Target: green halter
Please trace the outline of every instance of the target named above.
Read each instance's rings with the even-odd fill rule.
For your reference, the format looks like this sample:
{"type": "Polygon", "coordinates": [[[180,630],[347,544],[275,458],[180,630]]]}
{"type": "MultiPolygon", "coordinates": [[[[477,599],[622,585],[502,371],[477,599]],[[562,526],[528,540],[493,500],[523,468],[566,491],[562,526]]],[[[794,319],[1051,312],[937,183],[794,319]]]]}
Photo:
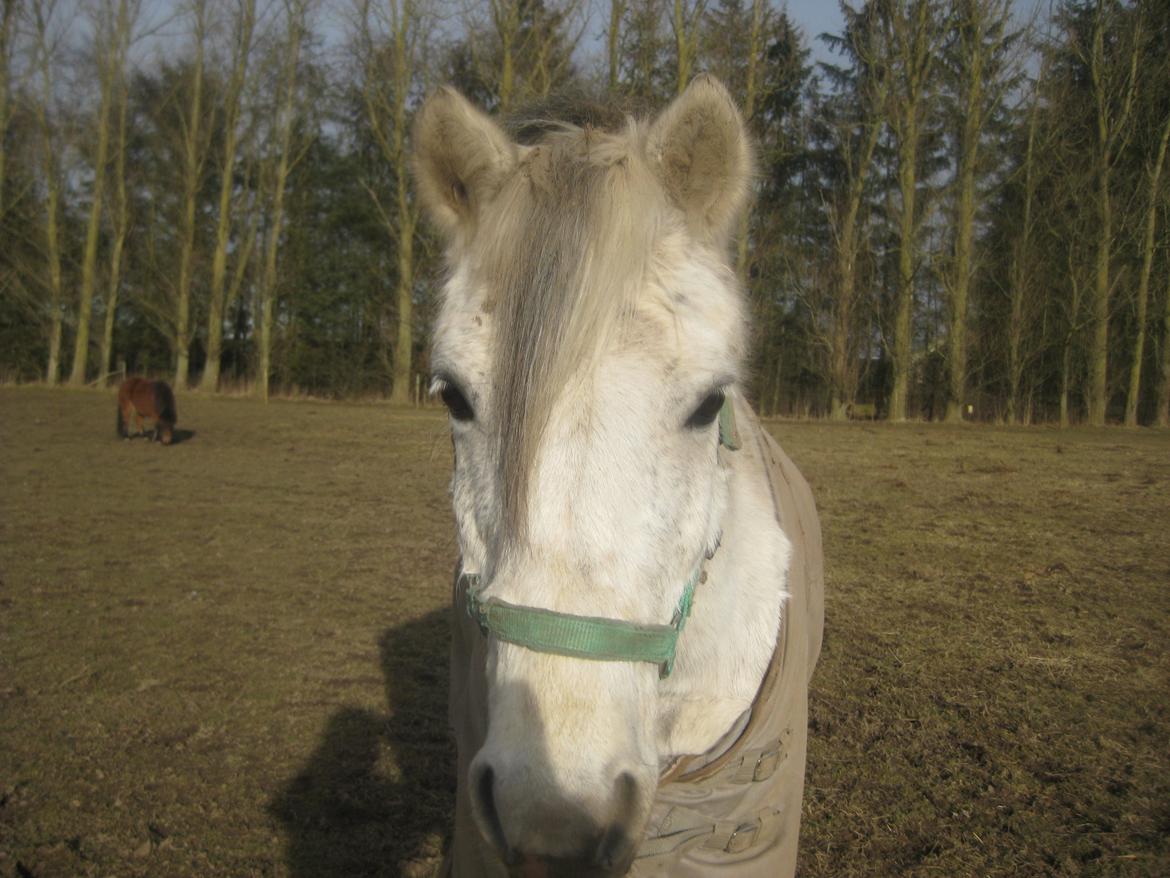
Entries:
{"type": "Polygon", "coordinates": [[[484,633],[492,633],[500,640],[519,645],[534,651],[601,661],[649,662],[660,665],[660,677],[667,677],[672,672],[677,640],[691,611],[694,589],[700,576],[697,568],[686,585],[670,625],[643,625],[620,620],[567,614],[538,608],[515,605],[492,597],[482,600],[480,578],[477,574],[463,574],[467,584],[467,610],[484,633]]]}
{"type": "MultiPolygon", "coordinates": [[[[647,662],[659,665],[660,677],[664,678],[672,672],[678,638],[691,612],[695,587],[701,578],[701,564],[686,583],[670,625],[637,624],[621,620],[567,614],[539,608],[515,605],[493,597],[482,598],[483,585],[478,574],[460,574],[466,585],[467,611],[485,635],[494,634],[498,639],[535,651],[600,661],[647,662]]],[[[719,414],[720,443],[733,451],[741,447],[731,399],[727,397],[719,414]]]]}

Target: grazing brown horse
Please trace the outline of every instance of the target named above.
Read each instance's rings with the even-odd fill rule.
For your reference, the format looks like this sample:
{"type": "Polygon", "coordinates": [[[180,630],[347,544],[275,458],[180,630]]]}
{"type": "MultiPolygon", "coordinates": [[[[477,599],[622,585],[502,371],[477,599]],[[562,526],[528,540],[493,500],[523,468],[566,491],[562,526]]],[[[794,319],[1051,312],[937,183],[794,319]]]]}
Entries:
{"type": "Polygon", "coordinates": [[[144,433],[144,418],[154,419],[154,429],[150,437],[167,445],[172,444],[177,414],[175,400],[172,390],[166,382],[149,380],[138,377],[129,377],[121,385],[118,392],[117,431],[120,437],[129,438],[128,427],[131,415],[136,415],[139,435],[144,433]]]}

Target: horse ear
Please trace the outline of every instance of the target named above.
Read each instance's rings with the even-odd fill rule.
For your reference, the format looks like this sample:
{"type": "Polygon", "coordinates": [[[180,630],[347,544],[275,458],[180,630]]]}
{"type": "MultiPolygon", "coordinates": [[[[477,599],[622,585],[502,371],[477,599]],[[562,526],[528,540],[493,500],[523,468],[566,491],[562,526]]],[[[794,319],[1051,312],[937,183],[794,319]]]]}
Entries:
{"type": "Polygon", "coordinates": [[[444,87],[427,99],[417,114],[413,128],[414,171],[421,202],[435,223],[450,236],[473,225],[479,205],[493,192],[516,161],[516,149],[501,129],[453,88],[444,87]]]}
{"type": "Polygon", "coordinates": [[[694,79],[683,94],[676,98],[652,123],[647,136],[647,153],[670,199],[682,210],[694,232],[724,244],[746,201],[752,169],[751,151],[743,120],[724,86],[714,77],[704,74],[694,79]]]}

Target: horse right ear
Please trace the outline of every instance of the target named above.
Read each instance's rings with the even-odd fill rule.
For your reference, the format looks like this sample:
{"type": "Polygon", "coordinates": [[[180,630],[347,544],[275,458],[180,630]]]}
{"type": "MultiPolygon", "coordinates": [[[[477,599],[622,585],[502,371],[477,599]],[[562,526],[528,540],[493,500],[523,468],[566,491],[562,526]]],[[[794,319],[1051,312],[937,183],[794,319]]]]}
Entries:
{"type": "Polygon", "coordinates": [[[472,228],[479,207],[493,193],[516,162],[516,148],[496,124],[451,87],[444,87],[427,99],[417,115],[413,129],[414,170],[420,200],[433,221],[450,237],[472,228]]]}

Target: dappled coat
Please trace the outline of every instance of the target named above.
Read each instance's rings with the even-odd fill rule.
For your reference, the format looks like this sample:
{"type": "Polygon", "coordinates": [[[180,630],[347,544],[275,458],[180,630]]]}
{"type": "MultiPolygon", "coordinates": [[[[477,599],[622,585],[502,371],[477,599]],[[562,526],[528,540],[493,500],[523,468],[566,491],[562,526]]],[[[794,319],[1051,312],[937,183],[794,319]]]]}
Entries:
{"type": "MultiPolygon", "coordinates": [[[[791,461],[742,404],[739,408],[743,450],[721,454],[758,454],[767,468],[777,520],[793,545],[787,581],[790,596],[784,606],[773,657],[750,711],[708,753],[678,758],[662,772],[648,828],[629,874],[636,876],[665,875],[692,878],[723,876],[730,878],[783,878],[795,873],[806,752],[808,682],[820,652],[823,627],[823,563],[820,528],[810,489],[791,461]]],[[[485,739],[487,719],[484,668],[486,641],[466,611],[464,582],[457,574],[454,593],[450,717],[458,748],[458,783],[455,832],[442,874],[463,878],[506,873],[489,854],[473,820],[467,786],[468,766],[485,739]]]]}

